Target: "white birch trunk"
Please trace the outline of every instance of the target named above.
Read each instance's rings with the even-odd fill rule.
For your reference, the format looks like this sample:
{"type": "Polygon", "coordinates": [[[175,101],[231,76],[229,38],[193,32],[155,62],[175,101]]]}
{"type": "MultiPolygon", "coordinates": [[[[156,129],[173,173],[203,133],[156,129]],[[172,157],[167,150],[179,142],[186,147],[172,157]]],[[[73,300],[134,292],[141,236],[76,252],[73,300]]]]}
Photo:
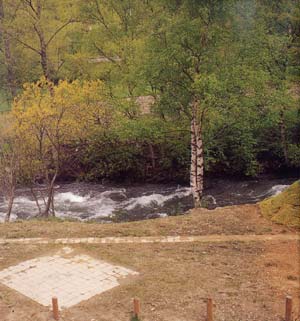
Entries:
{"type": "Polygon", "coordinates": [[[190,180],[190,184],[194,201],[195,208],[201,207],[201,203],[203,192],[203,187],[204,165],[203,151],[202,130],[202,126],[201,121],[197,120],[197,115],[198,101],[195,101],[192,106],[193,110],[192,114],[191,127],[191,159],[190,180]]]}

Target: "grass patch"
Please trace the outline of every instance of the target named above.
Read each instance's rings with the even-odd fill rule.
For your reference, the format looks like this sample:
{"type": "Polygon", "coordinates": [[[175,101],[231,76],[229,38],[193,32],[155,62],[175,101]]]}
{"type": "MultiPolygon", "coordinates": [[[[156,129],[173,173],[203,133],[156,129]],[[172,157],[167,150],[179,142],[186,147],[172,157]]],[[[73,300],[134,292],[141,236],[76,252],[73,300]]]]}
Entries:
{"type": "Polygon", "coordinates": [[[282,226],[275,224],[268,219],[262,217],[258,205],[248,205],[232,206],[213,210],[201,209],[195,209],[184,215],[153,219],[135,222],[106,224],[93,222],[88,222],[68,221],[57,218],[50,218],[46,220],[42,218],[8,223],[4,224],[0,224],[0,238],[37,237],[59,238],[68,237],[101,237],[124,236],[167,236],[190,235],[211,235],[215,234],[230,235],[257,234],[282,233],[282,226]]]}
{"type": "Polygon", "coordinates": [[[296,228],[300,228],[300,181],[297,181],[284,191],[278,195],[269,198],[259,203],[262,215],[268,218],[277,223],[296,228]]]}

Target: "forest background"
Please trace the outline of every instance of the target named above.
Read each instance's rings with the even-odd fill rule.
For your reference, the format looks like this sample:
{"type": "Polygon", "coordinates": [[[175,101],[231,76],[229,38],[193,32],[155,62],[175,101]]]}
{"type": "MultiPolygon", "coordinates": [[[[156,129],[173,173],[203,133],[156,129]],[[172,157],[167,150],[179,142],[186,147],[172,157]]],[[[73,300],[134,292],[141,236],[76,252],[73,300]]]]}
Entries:
{"type": "Polygon", "coordinates": [[[2,184],[9,195],[13,195],[17,184],[26,184],[32,187],[41,182],[46,182],[49,190],[44,213],[51,211],[54,183],[58,180],[76,180],[99,181],[105,179],[156,182],[191,182],[196,207],[200,206],[203,187],[204,175],[217,176],[241,176],[254,177],[264,174],[295,174],[300,168],[300,3],[294,0],[271,1],[267,0],[125,0],[121,1],[109,0],[0,0],[0,141],[1,145],[0,154],[2,184]]]}

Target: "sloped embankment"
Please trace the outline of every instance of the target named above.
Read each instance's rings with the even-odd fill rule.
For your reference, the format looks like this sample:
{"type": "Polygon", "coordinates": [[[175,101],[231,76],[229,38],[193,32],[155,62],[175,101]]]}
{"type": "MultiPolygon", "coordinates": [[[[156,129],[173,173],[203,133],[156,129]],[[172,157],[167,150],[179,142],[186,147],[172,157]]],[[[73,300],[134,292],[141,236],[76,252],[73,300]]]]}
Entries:
{"type": "Polygon", "coordinates": [[[292,227],[300,228],[300,181],[297,181],[294,183],[284,191],[278,195],[268,198],[263,201],[259,203],[262,215],[268,218],[277,223],[283,224],[287,226],[292,227]]]}

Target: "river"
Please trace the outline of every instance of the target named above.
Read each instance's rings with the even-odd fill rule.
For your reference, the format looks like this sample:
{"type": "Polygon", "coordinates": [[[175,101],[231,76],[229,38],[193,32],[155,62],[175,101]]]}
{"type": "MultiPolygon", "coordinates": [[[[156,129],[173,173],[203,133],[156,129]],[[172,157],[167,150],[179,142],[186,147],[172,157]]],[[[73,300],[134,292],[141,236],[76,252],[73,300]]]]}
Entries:
{"type": "MultiPolygon", "coordinates": [[[[73,219],[83,221],[89,220],[106,223],[115,222],[140,220],[181,214],[192,208],[192,199],[190,187],[171,184],[136,184],[130,185],[108,184],[80,183],[57,184],[55,191],[55,206],[56,216],[63,219],[73,219]]],[[[204,202],[207,208],[212,208],[233,205],[250,203],[254,203],[272,195],[278,194],[297,179],[286,178],[284,179],[233,180],[225,179],[210,179],[206,181],[204,202]]],[[[36,205],[28,189],[22,188],[17,190],[11,219],[29,219],[37,215],[37,210],[36,205]]],[[[5,213],[7,202],[2,198],[0,198],[0,222],[4,221],[5,213]]]]}

